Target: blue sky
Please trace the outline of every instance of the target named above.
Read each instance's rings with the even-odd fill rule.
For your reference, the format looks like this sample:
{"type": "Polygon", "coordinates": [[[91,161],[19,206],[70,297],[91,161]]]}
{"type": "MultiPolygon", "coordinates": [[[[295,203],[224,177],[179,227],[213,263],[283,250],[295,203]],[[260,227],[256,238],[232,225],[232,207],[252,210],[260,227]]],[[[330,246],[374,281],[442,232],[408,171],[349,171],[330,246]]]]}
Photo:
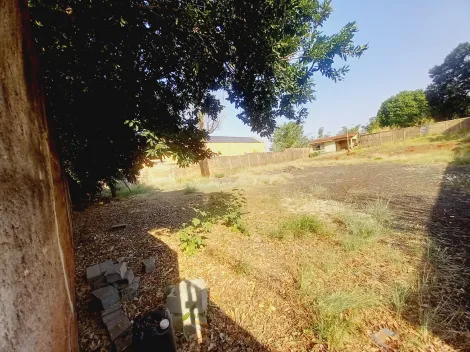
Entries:
{"type": "MultiPolygon", "coordinates": [[[[470,0],[332,0],[334,11],[324,26],[324,33],[329,34],[336,32],[349,21],[356,21],[360,30],[354,40],[358,44],[369,43],[369,49],[361,59],[348,60],[350,71],[342,82],[335,83],[320,76],[315,77],[316,100],[307,105],[309,115],[305,122],[304,129],[306,133],[315,136],[319,128],[323,126],[326,132],[336,134],[341,127],[366,123],[370,117],[374,116],[383,100],[403,90],[425,89],[430,82],[428,72],[434,65],[442,63],[446,55],[460,43],[470,41],[470,0]]],[[[213,135],[248,136],[256,136],[249,128],[236,118],[236,109],[226,101],[221,128],[213,135]]]]}

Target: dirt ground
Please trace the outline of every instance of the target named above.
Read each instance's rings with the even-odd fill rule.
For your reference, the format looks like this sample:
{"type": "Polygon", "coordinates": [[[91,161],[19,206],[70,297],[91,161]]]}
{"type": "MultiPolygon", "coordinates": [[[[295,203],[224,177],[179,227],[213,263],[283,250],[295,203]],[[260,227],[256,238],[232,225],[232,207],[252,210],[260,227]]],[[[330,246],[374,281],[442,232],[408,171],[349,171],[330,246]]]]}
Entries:
{"type": "MultiPolygon", "coordinates": [[[[394,230],[404,236],[424,233],[444,247],[448,255],[461,270],[461,285],[453,281],[446,285],[447,292],[433,292],[437,296],[447,295],[449,300],[463,312],[460,316],[461,324],[469,324],[470,212],[470,193],[458,188],[454,178],[465,177],[470,173],[469,167],[449,167],[443,164],[427,165],[373,164],[292,168],[278,172],[288,172],[291,176],[286,183],[245,188],[247,200],[245,219],[250,226],[250,236],[243,236],[218,227],[208,235],[207,246],[200,254],[190,257],[180,252],[175,232],[195,216],[194,208],[201,208],[208,200],[211,194],[200,192],[187,194],[183,191],[153,192],[93,205],[83,211],[73,213],[80,346],[82,351],[108,351],[109,342],[97,312],[89,312],[90,289],[84,278],[85,267],[111,258],[126,257],[130,267],[140,274],[140,260],[153,255],[157,260],[157,270],[151,274],[141,274],[142,287],[139,299],[123,306],[130,318],[165,302],[163,293],[165,286],[184,278],[203,277],[208,284],[210,293],[207,329],[203,346],[199,347],[179,336],[178,344],[181,351],[327,351],[328,347],[318,341],[310,328],[311,313],[304,309],[292,288],[297,286],[295,271],[299,263],[302,243],[296,243],[282,248],[264,235],[288,210],[288,206],[278,206],[288,198],[305,197],[357,207],[370,200],[380,198],[388,200],[396,219],[393,223],[394,230]],[[127,228],[110,233],[109,227],[117,223],[126,223],[127,228]],[[266,213],[270,213],[268,219],[261,220],[266,213]]],[[[451,342],[448,337],[437,333],[430,344],[415,350],[430,351],[453,351],[464,350],[466,335],[457,331],[451,342]]],[[[418,323],[411,318],[395,321],[387,310],[382,310],[379,318],[368,322],[368,327],[373,330],[382,326],[391,319],[395,330],[418,323]]],[[[379,351],[364,332],[359,344],[341,349],[351,351],[379,351]]],[[[386,277],[388,269],[369,267],[367,272],[374,272],[386,277]]],[[[315,212],[320,214],[323,210],[320,203],[315,212]]],[[[323,242],[314,242],[315,247],[323,246],[323,242]]],[[[362,273],[358,269],[358,283],[362,273]]]]}

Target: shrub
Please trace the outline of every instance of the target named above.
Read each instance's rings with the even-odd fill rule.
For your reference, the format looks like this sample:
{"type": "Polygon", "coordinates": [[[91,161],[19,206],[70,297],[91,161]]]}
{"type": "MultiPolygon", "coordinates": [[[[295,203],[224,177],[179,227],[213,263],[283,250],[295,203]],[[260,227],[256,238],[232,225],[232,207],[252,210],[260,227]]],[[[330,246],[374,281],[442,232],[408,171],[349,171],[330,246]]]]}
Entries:
{"type": "Polygon", "coordinates": [[[186,194],[192,194],[197,192],[199,190],[193,185],[191,185],[187,184],[183,190],[183,193],[186,194]]]}
{"type": "Polygon", "coordinates": [[[313,158],[318,156],[322,153],[320,151],[317,151],[309,153],[309,158],[313,158]]]}
{"type": "Polygon", "coordinates": [[[224,174],[222,173],[217,173],[213,176],[216,178],[223,178],[224,176],[224,174]]]}

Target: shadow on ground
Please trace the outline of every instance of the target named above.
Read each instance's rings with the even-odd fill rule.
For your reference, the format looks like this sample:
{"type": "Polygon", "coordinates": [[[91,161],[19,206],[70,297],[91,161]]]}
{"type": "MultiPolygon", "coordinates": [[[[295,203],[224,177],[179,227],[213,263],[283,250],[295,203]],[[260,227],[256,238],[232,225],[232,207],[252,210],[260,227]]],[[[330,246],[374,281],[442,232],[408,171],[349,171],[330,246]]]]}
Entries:
{"type": "Polygon", "coordinates": [[[424,330],[432,333],[457,350],[470,351],[470,165],[457,165],[466,163],[461,160],[470,160],[470,144],[464,140],[455,150],[455,162],[448,165],[443,174],[437,199],[429,215],[426,225],[426,231],[429,240],[427,253],[423,256],[417,292],[408,299],[415,309],[409,310],[405,317],[411,322],[419,326],[424,330]]]}
{"type": "MultiPolygon", "coordinates": [[[[128,198],[125,202],[120,200],[94,205],[79,213],[74,213],[74,231],[76,274],[77,304],[80,346],[80,351],[89,351],[106,350],[110,343],[99,313],[89,311],[88,307],[91,296],[91,290],[84,277],[87,266],[109,259],[125,257],[129,267],[133,269],[136,275],[141,275],[141,289],[138,301],[123,303],[123,308],[132,321],[136,316],[165,303],[164,291],[167,286],[188,278],[181,277],[178,265],[178,254],[161,240],[161,236],[171,236],[171,232],[181,228],[195,216],[195,209],[203,209],[211,204],[211,194],[196,193],[186,194],[182,191],[151,193],[128,198]],[[150,274],[141,273],[141,260],[148,257],[155,257],[157,270],[150,274]],[[117,223],[127,224],[125,228],[115,231],[109,231],[110,226],[117,223]]],[[[177,337],[177,344],[180,351],[270,351],[266,347],[224,313],[210,298],[210,286],[209,291],[209,305],[207,311],[208,324],[203,330],[203,343],[199,344],[194,340],[189,340],[180,333],[177,337]]],[[[230,199],[231,194],[218,192],[217,199],[230,199]]],[[[224,212],[222,208],[228,202],[217,202],[217,211],[224,212]]]]}

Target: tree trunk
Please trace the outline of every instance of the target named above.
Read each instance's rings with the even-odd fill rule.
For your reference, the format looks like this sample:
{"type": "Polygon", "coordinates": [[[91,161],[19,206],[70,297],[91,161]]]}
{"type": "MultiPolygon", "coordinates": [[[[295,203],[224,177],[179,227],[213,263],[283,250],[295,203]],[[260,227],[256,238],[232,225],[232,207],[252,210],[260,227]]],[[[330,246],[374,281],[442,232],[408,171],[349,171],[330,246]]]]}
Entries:
{"type": "MultiPolygon", "coordinates": [[[[209,159],[205,158],[203,160],[199,162],[199,164],[201,172],[201,176],[204,177],[210,177],[210,172],[208,160],[209,159]]],[[[199,129],[203,130],[204,128],[204,117],[201,111],[198,112],[198,117],[199,129]]],[[[207,149],[206,145],[205,147],[204,145],[204,149],[207,149]]]]}
{"type": "Polygon", "coordinates": [[[42,93],[38,77],[38,60],[31,34],[26,0],[0,0],[0,195],[0,278],[0,351],[28,351],[47,352],[78,351],[78,344],[76,320],[73,250],[69,200],[67,186],[49,132],[45,116],[42,93]]]}

